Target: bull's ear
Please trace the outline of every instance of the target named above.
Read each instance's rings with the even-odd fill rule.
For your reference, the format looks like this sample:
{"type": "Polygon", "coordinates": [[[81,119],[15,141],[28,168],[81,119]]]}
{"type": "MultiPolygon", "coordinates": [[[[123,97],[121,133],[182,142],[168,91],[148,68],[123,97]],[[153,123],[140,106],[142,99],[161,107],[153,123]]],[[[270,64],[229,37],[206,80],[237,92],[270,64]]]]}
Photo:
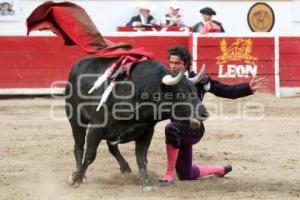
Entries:
{"type": "Polygon", "coordinates": [[[171,75],[165,75],[162,79],[162,83],[166,85],[174,85],[180,82],[180,81],[183,77],[184,73],[183,71],[180,71],[176,77],[172,77],[171,75]]]}

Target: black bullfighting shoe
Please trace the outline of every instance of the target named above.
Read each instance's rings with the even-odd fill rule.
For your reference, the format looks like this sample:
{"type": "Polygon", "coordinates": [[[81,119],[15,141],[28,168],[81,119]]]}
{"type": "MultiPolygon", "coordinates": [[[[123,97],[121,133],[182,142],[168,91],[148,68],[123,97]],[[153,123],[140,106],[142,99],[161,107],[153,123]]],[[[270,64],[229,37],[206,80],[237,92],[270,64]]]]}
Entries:
{"type": "Polygon", "coordinates": [[[167,187],[173,184],[174,184],[174,180],[169,181],[167,180],[159,180],[159,186],[162,187],[167,187]]]}
{"type": "Polygon", "coordinates": [[[228,173],[232,171],[232,166],[229,164],[226,165],[222,167],[224,167],[224,174],[222,175],[219,176],[222,177],[223,177],[228,173]]]}

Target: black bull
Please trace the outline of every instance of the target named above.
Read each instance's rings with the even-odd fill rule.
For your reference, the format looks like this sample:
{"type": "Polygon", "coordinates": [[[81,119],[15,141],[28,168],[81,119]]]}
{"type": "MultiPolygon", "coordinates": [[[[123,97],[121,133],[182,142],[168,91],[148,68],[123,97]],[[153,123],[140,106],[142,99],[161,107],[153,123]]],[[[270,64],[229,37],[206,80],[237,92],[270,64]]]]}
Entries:
{"type": "Polygon", "coordinates": [[[96,109],[105,88],[105,84],[89,95],[88,92],[98,77],[116,60],[93,57],[89,57],[80,61],[73,66],[69,76],[69,83],[66,87],[66,112],[70,122],[75,142],[74,151],[77,169],[72,175],[71,180],[73,185],[79,185],[85,178],[85,174],[88,167],[95,159],[97,148],[101,140],[106,140],[110,153],[117,159],[122,173],[132,172],[127,162],[121,154],[116,143],[124,143],[132,141],[136,142],[135,152],[136,158],[140,173],[140,178],[142,186],[150,185],[147,172],[147,153],[154,131],[154,127],[157,122],[166,119],[175,118],[174,115],[184,118],[179,119],[184,123],[188,123],[188,116],[203,122],[208,116],[207,111],[196,94],[196,88],[193,83],[184,77],[176,85],[167,85],[162,82],[162,78],[170,73],[161,63],[151,60],[147,60],[137,64],[132,68],[128,82],[129,84],[125,83],[117,84],[114,89],[115,93],[111,93],[107,101],[97,113],[96,109]],[[86,139],[86,147],[84,159],[83,158],[85,141],[86,139]],[[117,98],[116,95],[123,96],[127,98],[117,98]],[[177,103],[183,103],[191,106],[182,105],[177,103]],[[118,106],[118,112],[115,111],[118,106]],[[157,112],[154,112],[158,107],[157,112]]]}

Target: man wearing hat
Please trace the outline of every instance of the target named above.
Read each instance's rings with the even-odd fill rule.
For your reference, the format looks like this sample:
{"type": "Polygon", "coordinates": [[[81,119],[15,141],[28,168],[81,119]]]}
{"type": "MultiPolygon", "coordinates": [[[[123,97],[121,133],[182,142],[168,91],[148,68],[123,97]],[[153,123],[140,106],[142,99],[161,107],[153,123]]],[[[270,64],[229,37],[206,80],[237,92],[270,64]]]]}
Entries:
{"type": "Polygon", "coordinates": [[[139,15],[132,17],[130,21],[125,25],[130,26],[138,27],[147,26],[153,26],[157,25],[157,20],[151,15],[150,14],[150,10],[153,9],[152,3],[151,5],[150,2],[146,1],[143,2],[139,2],[136,7],[139,9],[139,15]]]}
{"type": "Polygon", "coordinates": [[[168,26],[175,26],[180,27],[184,26],[183,23],[182,19],[182,15],[180,14],[179,13],[180,7],[177,1],[172,1],[169,8],[169,12],[163,17],[165,17],[165,21],[164,24],[168,26]]]}
{"type": "Polygon", "coordinates": [[[216,15],[216,13],[213,9],[209,7],[205,7],[200,10],[201,15],[202,14],[204,22],[200,22],[193,26],[193,32],[205,33],[212,32],[225,32],[225,31],[221,23],[215,20],[212,20],[212,16],[215,15],[216,15]]]}

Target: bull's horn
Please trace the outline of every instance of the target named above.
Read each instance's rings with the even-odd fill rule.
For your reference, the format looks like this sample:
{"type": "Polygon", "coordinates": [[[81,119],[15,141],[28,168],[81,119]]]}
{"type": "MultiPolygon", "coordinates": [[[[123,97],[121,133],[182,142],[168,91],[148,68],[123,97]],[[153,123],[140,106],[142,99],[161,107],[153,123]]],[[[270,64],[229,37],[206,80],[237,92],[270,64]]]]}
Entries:
{"type": "Polygon", "coordinates": [[[172,75],[166,75],[162,78],[162,82],[166,85],[174,85],[178,83],[182,78],[184,74],[183,70],[182,72],[181,70],[178,75],[175,77],[170,76],[172,75]]]}
{"type": "Polygon", "coordinates": [[[189,79],[193,84],[197,84],[204,76],[205,74],[205,64],[203,64],[201,69],[199,73],[194,77],[193,78],[189,78],[189,79]]]}
{"type": "Polygon", "coordinates": [[[191,120],[190,118],[190,126],[192,129],[199,128],[200,128],[201,122],[196,119],[192,118],[191,120]]]}

